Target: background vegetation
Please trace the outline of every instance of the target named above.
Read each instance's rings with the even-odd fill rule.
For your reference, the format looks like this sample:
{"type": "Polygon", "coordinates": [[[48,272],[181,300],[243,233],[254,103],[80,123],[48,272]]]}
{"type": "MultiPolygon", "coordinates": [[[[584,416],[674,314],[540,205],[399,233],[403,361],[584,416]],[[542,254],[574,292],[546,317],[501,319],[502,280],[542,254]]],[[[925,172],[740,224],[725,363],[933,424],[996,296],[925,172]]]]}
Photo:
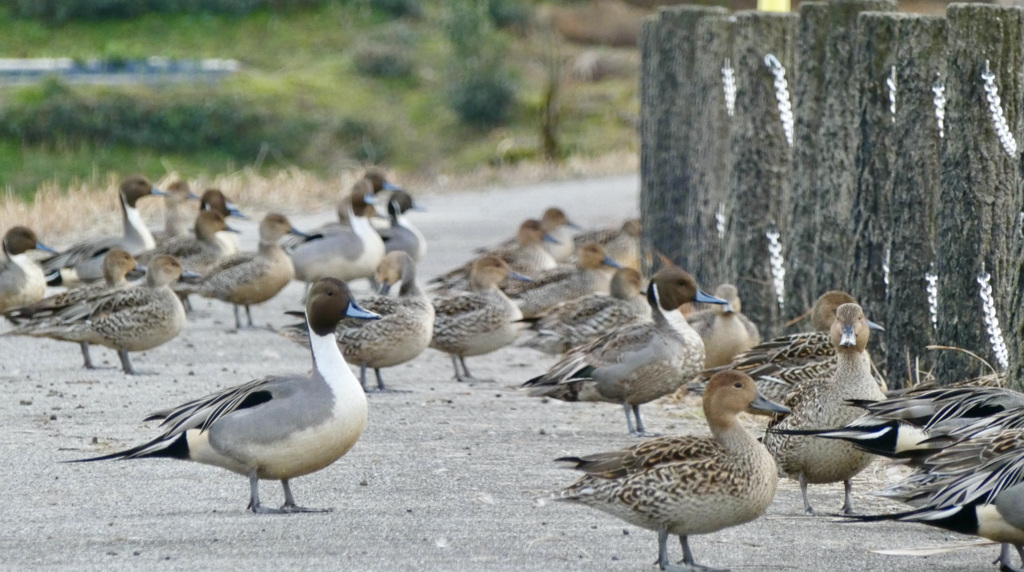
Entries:
{"type": "Polygon", "coordinates": [[[22,87],[0,86],[0,186],[29,197],[42,181],[65,183],[106,177],[108,173],[142,171],[156,178],[172,170],[188,178],[249,167],[265,172],[296,166],[328,176],[361,163],[380,163],[422,175],[467,171],[479,165],[551,157],[592,156],[637,147],[638,81],[634,48],[592,48],[565,39],[555,31],[558,18],[581,19],[566,8],[518,0],[90,0],[0,0],[0,57],[66,57],[121,62],[158,56],[181,59],[233,58],[242,62],[242,71],[217,82],[106,85],[72,85],[53,80],[22,87]]]}

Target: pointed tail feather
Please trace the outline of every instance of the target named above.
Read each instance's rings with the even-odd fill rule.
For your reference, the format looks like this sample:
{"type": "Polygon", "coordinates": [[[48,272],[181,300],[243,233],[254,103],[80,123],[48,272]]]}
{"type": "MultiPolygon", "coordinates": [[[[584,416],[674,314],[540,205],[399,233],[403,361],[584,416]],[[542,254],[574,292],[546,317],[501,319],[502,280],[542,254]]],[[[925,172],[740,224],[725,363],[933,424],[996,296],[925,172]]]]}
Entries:
{"type": "Polygon", "coordinates": [[[144,444],[125,450],[101,456],[63,461],[65,463],[75,463],[151,457],[163,457],[183,459],[189,459],[189,452],[186,434],[182,433],[171,439],[158,438],[144,444]]]}

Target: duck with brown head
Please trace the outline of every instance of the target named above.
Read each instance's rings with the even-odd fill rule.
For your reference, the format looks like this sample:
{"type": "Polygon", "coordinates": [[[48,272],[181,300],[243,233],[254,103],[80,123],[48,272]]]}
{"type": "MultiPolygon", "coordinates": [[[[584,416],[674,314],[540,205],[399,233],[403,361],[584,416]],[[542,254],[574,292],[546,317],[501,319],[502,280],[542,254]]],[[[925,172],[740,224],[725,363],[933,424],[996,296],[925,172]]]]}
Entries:
{"type": "Polygon", "coordinates": [[[164,198],[165,225],[163,232],[153,234],[158,244],[175,238],[187,235],[191,216],[185,212],[185,205],[188,200],[199,200],[199,196],[192,192],[191,188],[185,180],[177,180],[167,186],[166,194],[164,198]]]}
{"type": "Polygon", "coordinates": [[[829,334],[835,348],[836,366],[830,377],[815,383],[803,384],[790,394],[785,403],[793,410],[789,415],[775,417],[764,438],[764,444],[774,456],[782,474],[798,480],[801,486],[806,514],[815,514],[807,498],[807,484],[812,483],[844,482],[846,492],[843,513],[852,513],[851,494],[851,479],[869,465],[875,457],[846,442],[820,439],[811,436],[791,435],[773,432],[777,430],[801,430],[839,427],[856,420],[864,411],[850,404],[850,400],[880,401],[885,398],[872,374],[870,358],[866,351],[870,328],[860,306],[854,303],[846,303],[836,308],[836,318],[832,324],[829,334]]]}
{"type": "Polygon", "coordinates": [[[45,295],[46,281],[43,270],[27,253],[32,250],[39,250],[56,254],[56,251],[41,243],[33,231],[25,226],[16,226],[7,230],[2,241],[4,259],[0,260],[0,313],[38,302],[45,295]]]}
{"type": "Polygon", "coordinates": [[[249,511],[262,513],[325,512],[299,506],[294,502],[289,480],[326,468],[347,453],[358,442],[366,423],[368,410],[366,396],[339,351],[335,338],[336,325],[343,319],[375,320],[380,317],[361,308],[344,282],[326,278],[313,283],[307,296],[306,313],[311,350],[312,372],[308,374],[275,375],[262,378],[203,397],[176,407],[151,414],[146,420],[162,420],[163,433],[150,441],[127,450],[81,461],[162,457],[186,460],[217,466],[247,477],[250,485],[249,511]],[[280,509],[265,507],[260,500],[258,486],[260,479],[280,480],[286,501],[280,509]]]}
{"type": "Polygon", "coordinates": [[[729,364],[736,355],[757,345],[761,340],[757,326],[742,313],[742,307],[737,288],[731,284],[722,284],[716,290],[714,295],[729,302],[725,305],[718,305],[712,308],[695,312],[687,317],[688,321],[701,336],[705,343],[706,353],[705,368],[713,368],[729,364]]]}
{"type": "Polygon", "coordinates": [[[581,457],[564,457],[556,460],[571,463],[586,475],[559,493],[554,499],[590,506],[635,525],[658,533],[659,543],[658,565],[663,570],[713,570],[696,564],[688,543],[689,536],[709,533],[754,520],[764,513],[773,500],[778,480],[777,469],[770,454],[739,422],[738,415],[745,411],[769,414],[788,411],[785,407],[770,401],[760,394],[751,377],[739,372],[727,371],[714,375],[703,398],[703,408],[711,433],[709,437],[687,436],[657,438],[623,450],[581,457]],[[683,550],[685,569],[671,564],[667,543],[669,535],[678,536],[683,550]]]}
{"type": "Polygon", "coordinates": [[[524,383],[531,396],[542,396],[568,401],[599,401],[622,404],[630,434],[637,436],[647,435],[639,413],[639,406],[674,392],[700,370],[705,359],[703,342],[678,311],[679,307],[688,302],[723,304],[727,302],[708,295],[699,289],[694,277],[677,267],[668,267],[655,274],[647,291],[647,299],[652,311],[653,321],[614,329],[590,343],[572,349],[545,373],[524,383]]]}
{"type": "Polygon", "coordinates": [[[520,287],[514,291],[509,290],[509,294],[518,302],[525,317],[530,318],[541,316],[559,303],[595,293],[608,294],[612,277],[616,269],[621,267],[616,261],[607,256],[603,248],[595,243],[589,243],[579,249],[576,263],[567,267],[559,267],[537,276],[535,281],[520,287]]]}
{"type": "Polygon", "coordinates": [[[141,264],[147,264],[150,259],[163,254],[171,255],[178,259],[186,270],[202,274],[207,273],[214,264],[228,255],[222,243],[218,239],[218,234],[222,232],[231,232],[238,233],[238,231],[228,226],[224,219],[219,213],[211,211],[201,211],[195,220],[194,229],[194,236],[188,235],[181,236],[165,242],[151,250],[140,254],[137,258],[141,264]]]}
{"type": "Polygon", "coordinates": [[[162,196],[166,193],[154,187],[149,180],[141,176],[133,176],[125,179],[120,183],[118,195],[122,211],[123,225],[123,235],[119,237],[107,237],[78,243],[43,261],[42,266],[50,285],[57,285],[80,281],[95,281],[103,278],[103,258],[107,251],[115,247],[121,248],[134,255],[155,247],[155,240],[145,224],[137,207],[137,200],[150,196],[162,196]]]}
{"type": "Polygon", "coordinates": [[[642,225],[640,219],[630,219],[618,227],[601,229],[579,233],[574,238],[576,249],[589,242],[595,242],[602,245],[605,249],[607,254],[624,266],[641,270],[640,259],[641,252],[640,241],[642,234],[642,225]]]}
{"type": "Polygon", "coordinates": [[[399,190],[393,192],[388,203],[388,213],[391,227],[377,230],[384,242],[387,253],[401,251],[409,254],[416,263],[420,263],[427,254],[427,245],[425,237],[408,219],[406,213],[412,210],[421,210],[408,193],[404,191],[399,190]]]}

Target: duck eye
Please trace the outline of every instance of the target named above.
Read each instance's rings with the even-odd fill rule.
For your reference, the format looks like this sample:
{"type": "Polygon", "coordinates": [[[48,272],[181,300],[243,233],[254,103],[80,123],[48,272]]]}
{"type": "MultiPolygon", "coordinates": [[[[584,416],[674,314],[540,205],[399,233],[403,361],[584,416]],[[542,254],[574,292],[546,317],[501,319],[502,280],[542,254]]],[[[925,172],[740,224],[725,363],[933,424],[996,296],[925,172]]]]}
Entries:
{"type": "Polygon", "coordinates": [[[736,382],[734,385],[734,387],[738,389],[742,389],[743,388],[743,384],[740,382],[736,382]]]}

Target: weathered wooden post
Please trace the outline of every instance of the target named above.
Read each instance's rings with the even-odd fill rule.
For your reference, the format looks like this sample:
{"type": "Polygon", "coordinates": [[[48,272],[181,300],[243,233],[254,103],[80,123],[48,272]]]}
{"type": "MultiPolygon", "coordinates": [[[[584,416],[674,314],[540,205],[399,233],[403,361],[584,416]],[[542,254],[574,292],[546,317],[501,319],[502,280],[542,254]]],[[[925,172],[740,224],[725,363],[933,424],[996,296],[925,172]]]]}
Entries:
{"type": "MultiPolygon", "coordinates": [[[[783,276],[774,275],[769,234],[776,242],[786,231],[787,200],[790,186],[793,136],[793,121],[789,81],[794,65],[798,16],[788,13],[738,12],[735,17],[732,61],[736,72],[737,94],[731,132],[731,152],[733,160],[730,213],[727,231],[729,268],[743,300],[744,313],[761,326],[762,337],[773,336],[779,330],[780,306],[775,281],[783,276]]],[[[775,257],[775,266],[783,262],[775,257]]]]}
{"type": "Polygon", "coordinates": [[[931,371],[935,353],[924,349],[934,343],[934,331],[929,304],[929,277],[934,277],[935,266],[936,216],[940,187],[942,145],[945,121],[940,128],[937,109],[944,109],[945,93],[943,81],[946,75],[946,23],[942,17],[893,14],[899,26],[899,44],[895,64],[897,72],[896,119],[893,129],[895,152],[892,168],[892,192],[888,212],[887,230],[890,238],[889,281],[886,309],[882,317],[886,330],[882,336],[886,342],[889,388],[904,387],[918,382],[918,371],[931,371]]]}
{"type": "Polygon", "coordinates": [[[802,2],[799,8],[799,26],[796,57],[796,72],[792,82],[795,120],[791,194],[789,202],[789,218],[788,233],[784,239],[786,271],[786,308],[783,316],[798,315],[809,309],[820,293],[816,285],[816,245],[818,229],[818,163],[821,153],[818,137],[821,127],[823,102],[825,97],[824,82],[825,48],[829,30],[829,6],[823,2],[802,2]]]}
{"type": "MultiPolygon", "coordinates": [[[[854,67],[854,53],[853,46],[858,13],[866,11],[894,12],[897,4],[892,0],[829,0],[829,30],[826,46],[824,77],[823,81],[825,94],[821,109],[822,122],[816,143],[818,169],[814,196],[817,200],[818,224],[815,253],[816,269],[815,297],[830,289],[851,290],[847,281],[855,244],[852,212],[858,173],[855,162],[861,139],[858,105],[858,86],[851,72],[854,67]]],[[[862,293],[853,291],[853,297],[859,297],[862,293]]]]}
{"type": "MultiPolygon", "coordinates": [[[[938,296],[937,342],[978,353],[998,369],[1006,358],[1005,346],[993,352],[993,341],[986,329],[986,318],[997,317],[1005,327],[1010,310],[1017,263],[1012,260],[1011,245],[1021,207],[1020,151],[1024,77],[1024,9],[977,4],[951,4],[947,12],[948,53],[946,91],[946,131],[943,157],[937,246],[938,296]],[[979,292],[988,285],[992,293],[984,302],[979,292]]],[[[955,382],[984,371],[977,361],[961,352],[946,351],[939,354],[936,375],[940,382],[955,382]]]]}
{"type": "Polygon", "coordinates": [[[641,194],[640,203],[646,245],[672,258],[676,263],[689,270],[698,262],[701,245],[698,241],[702,227],[700,182],[697,178],[697,149],[705,143],[701,138],[707,134],[696,131],[695,102],[700,94],[709,89],[721,94],[720,75],[712,87],[697,82],[697,25],[704,18],[725,16],[726,10],[718,7],[676,6],[661,10],[656,21],[648,19],[642,30],[641,44],[643,76],[641,86],[641,194]]]}
{"type": "MultiPolygon", "coordinates": [[[[897,109],[897,73],[896,62],[900,41],[897,14],[881,12],[863,12],[858,17],[858,24],[853,47],[853,75],[857,93],[858,142],[854,150],[855,183],[853,189],[849,239],[853,245],[844,283],[850,292],[854,292],[868,317],[880,321],[885,312],[888,275],[889,228],[888,219],[890,195],[892,190],[892,168],[895,158],[894,126],[897,109]]],[[[884,371],[886,365],[884,336],[874,335],[871,353],[884,371]]]]}

